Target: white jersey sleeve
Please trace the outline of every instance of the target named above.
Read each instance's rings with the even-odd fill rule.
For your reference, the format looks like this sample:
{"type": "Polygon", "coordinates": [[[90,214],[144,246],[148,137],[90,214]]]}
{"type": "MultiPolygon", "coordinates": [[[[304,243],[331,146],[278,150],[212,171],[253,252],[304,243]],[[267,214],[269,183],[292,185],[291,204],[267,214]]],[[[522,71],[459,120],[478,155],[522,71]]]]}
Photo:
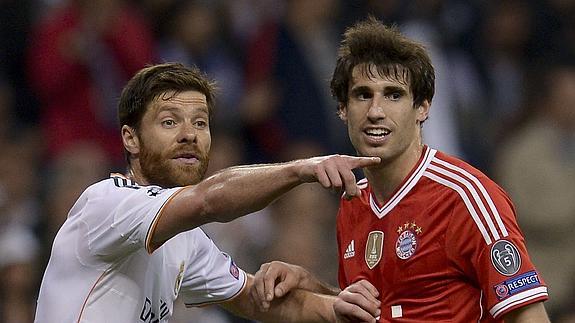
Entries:
{"type": "Polygon", "coordinates": [[[163,189],[156,186],[139,186],[123,177],[113,176],[108,180],[98,183],[87,189],[70,212],[69,217],[71,221],[75,216],[82,217],[72,221],[76,227],[72,230],[78,230],[85,241],[84,250],[78,255],[93,256],[110,259],[144,248],[150,250],[148,244],[150,234],[158,219],[163,207],[181,188],[163,189]]]}
{"type": "Polygon", "coordinates": [[[240,292],[245,286],[246,280],[246,276],[244,272],[236,266],[231,257],[225,253],[220,251],[214,243],[201,229],[193,236],[192,249],[188,266],[184,275],[184,279],[181,286],[180,295],[187,307],[200,306],[225,301],[232,298],[240,292]]]}

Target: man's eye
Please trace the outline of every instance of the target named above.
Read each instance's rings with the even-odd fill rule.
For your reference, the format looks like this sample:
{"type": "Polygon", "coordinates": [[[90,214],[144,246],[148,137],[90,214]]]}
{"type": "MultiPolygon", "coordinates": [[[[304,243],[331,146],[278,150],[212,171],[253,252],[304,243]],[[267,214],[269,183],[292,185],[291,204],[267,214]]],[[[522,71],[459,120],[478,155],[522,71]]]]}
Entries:
{"type": "Polygon", "coordinates": [[[400,100],[398,99],[401,99],[401,94],[397,92],[393,92],[395,93],[392,93],[386,96],[391,100],[394,101],[400,100]]]}
{"type": "Polygon", "coordinates": [[[171,119],[166,119],[168,120],[163,120],[161,123],[162,125],[167,127],[171,127],[175,125],[175,121],[171,119]]]}
{"type": "Polygon", "coordinates": [[[195,123],[196,127],[200,128],[204,128],[207,127],[208,123],[206,121],[202,120],[197,120],[195,123]]]}
{"type": "Polygon", "coordinates": [[[367,100],[371,98],[372,97],[370,93],[366,92],[362,92],[357,94],[357,98],[360,100],[367,100]]]}

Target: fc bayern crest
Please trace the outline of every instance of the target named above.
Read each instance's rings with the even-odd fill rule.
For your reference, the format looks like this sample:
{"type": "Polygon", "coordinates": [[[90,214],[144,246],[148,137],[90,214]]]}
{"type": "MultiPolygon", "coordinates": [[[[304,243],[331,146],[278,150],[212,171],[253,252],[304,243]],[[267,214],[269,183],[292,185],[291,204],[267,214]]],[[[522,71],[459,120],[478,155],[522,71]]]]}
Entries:
{"type": "Polygon", "coordinates": [[[417,236],[422,233],[422,228],[418,226],[415,222],[408,222],[399,227],[397,231],[399,235],[397,240],[395,249],[398,257],[403,260],[409,259],[416,252],[418,244],[418,240],[417,236]]]}

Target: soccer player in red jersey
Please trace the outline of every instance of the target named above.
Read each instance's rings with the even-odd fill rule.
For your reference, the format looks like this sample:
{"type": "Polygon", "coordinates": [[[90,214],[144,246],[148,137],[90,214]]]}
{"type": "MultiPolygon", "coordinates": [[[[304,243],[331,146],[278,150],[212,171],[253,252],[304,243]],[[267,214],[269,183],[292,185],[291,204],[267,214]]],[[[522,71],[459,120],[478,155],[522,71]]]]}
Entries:
{"type": "MultiPolygon", "coordinates": [[[[363,168],[366,178],[358,183],[361,189],[361,196],[350,198],[342,195],[337,221],[340,293],[334,307],[342,322],[351,321],[342,310],[363,312],[366,322],[549,322],[543,303],[548,297],[547,288],[530,259],[521,230],[518,226],[514,207],[507,194],[487,176],[463,161],[426,146],[422,141],[422,125],[428,117],[434,92],[434,70],[425,48],[375,19],[371,18],[348,29],[344,35],[331,85],[332,92],[338,101],[338,113],[347,126],[351,141],[359,156],[379,156],[382,161],[379,165],[363,168]]],[[[262,308],[274,297],[280,296],[293,287],[326,291],[325,287],[300,267],[275,262],[263,266],[256,276],[255,296],[262,300],[262,308]]]]}

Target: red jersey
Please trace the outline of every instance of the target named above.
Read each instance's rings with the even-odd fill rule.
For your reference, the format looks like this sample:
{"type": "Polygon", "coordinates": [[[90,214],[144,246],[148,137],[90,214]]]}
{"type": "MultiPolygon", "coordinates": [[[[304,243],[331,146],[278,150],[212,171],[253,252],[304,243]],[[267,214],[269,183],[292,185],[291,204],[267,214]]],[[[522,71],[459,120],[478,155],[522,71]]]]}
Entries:
{"type": "Polygon", "coordinates": [[[502,316],[511,310],[548,298],[547,288],[529,258],[522,233],[517,224],[514,206],[505,192],[484,174],[462,161],[439,152],[426,146],[418,163],[389,200],[382,205],[377,202],[366,179],[360,181],[361,196],[349,200],[341,199],[337,220],[337,229],[339,268],[339,284],[342,289],[361,279],[368,279],[379,291],[382,304],[380,322],[396,321],[409,322],[436,321],[449,322],[502,322],[502,316]]]}

